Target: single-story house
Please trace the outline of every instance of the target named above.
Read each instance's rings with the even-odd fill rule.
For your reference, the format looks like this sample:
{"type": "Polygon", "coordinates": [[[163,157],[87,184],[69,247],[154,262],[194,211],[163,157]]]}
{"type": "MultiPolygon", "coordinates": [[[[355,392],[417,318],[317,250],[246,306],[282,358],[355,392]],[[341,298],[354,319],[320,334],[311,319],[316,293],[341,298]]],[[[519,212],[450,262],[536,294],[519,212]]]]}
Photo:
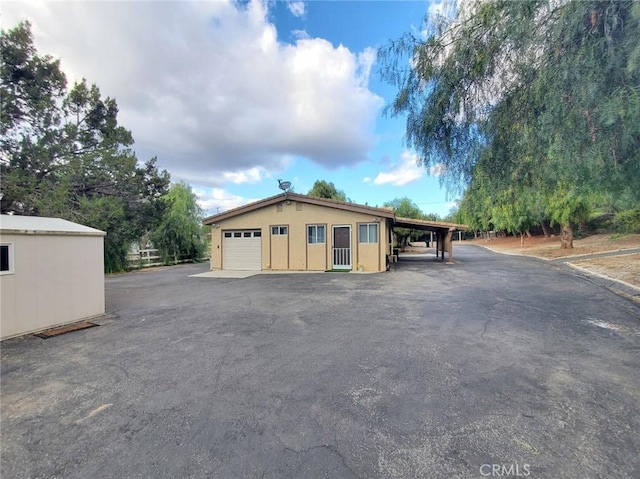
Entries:
{"type": "Polygon", "coordinates": [[[438,236],[442,252],[448,251],[450,261],[452,253],[452,232],[461,225],[396,218],[393,209],[375,207],[285,192],[281,194],[252,203],[206,218],[203,224],[211,226],[211,270],[270,270],[313,271],[342,270],[385,271],[393,259],[393,226],[397,226],[435,231],[438,236]]]}
{"type": "Polygon", "coordinates": [[[0,340],[102,315],[105,311],[104,272],[104,232],[58,218],[0,215],[0,340]]]}

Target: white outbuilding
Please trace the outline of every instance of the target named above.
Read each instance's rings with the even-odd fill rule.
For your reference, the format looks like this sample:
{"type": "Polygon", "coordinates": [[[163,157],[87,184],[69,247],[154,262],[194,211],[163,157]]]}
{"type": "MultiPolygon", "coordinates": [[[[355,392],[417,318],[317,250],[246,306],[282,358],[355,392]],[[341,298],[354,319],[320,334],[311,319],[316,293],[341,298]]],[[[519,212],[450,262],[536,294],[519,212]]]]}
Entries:
{"type": "Polygon", "coordinates": [[[102,315],[105,311],[104,273],[104,240],[105,232],[58,218],[0,215],[0,340],[102,315]]]}

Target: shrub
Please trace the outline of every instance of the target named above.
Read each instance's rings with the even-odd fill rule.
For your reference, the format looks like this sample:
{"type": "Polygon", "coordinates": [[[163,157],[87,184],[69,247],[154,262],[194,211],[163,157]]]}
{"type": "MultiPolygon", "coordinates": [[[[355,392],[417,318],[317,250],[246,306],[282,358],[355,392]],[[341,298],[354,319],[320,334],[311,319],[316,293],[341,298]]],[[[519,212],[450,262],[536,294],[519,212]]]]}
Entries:
{"type": "Polygon", "coordinates": [[[620,232],[627,233],[640,233],[640,208],[634,208],[636,209],[627,210],[617,213],[613,219],[613,224],[616,230],[620,232]]]}
{"type": "Polygon", "coordinates": [[[616,214],[610,213],[606,213],[604,214],[600,214],[591,218],[586,225],[588,231],[597,233],[610,232],[614,230],[613,219],[616,214]]]}

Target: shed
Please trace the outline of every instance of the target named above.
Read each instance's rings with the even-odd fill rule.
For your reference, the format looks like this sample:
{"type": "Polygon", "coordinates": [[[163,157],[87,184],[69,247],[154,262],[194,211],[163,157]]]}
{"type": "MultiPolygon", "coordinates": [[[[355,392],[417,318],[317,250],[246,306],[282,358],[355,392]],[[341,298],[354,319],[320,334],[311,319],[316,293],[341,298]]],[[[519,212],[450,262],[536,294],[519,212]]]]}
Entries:
{"type": "Polygon", "coordinates": [[[0,215],[0,340],[102,315],[105,311],[104,274],[104,240],[105,232],[58,218],[0,215]]]}

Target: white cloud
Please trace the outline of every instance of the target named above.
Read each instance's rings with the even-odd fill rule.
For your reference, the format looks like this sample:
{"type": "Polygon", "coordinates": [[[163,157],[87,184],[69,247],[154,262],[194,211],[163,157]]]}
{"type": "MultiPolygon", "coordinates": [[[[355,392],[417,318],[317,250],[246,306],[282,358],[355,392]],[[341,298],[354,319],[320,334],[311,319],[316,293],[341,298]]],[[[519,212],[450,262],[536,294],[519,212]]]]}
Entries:
{"type": "Polygon", "coordinates": [[[461,1],[451,0],[433,0],[429,5],[427,11],[428,17],[434,20],[440,17],[450,18],[455,12],[459,4],[466,3],[461,1]]]}
{"type": "Polygon", "coordinates": [[[310,37],[308,33],[304,30],[295,29],[291,31],[292,36],[297,40],[305,39],[309,39],[310,37]]]}
{"type": "Polygon", "coordinates": [[[230,182],[236,184],[244,184],[242,183],[254,184],[258,183],[265,177],[269,177],[269,175],[264,168],[258,167],[254,167],[247,170],[231,172],[225,172],[221,175],[226,182],[230,182]]]}
{"type": "Polygon", "coordinates": [[[274,25],[269,23],[267,7],[258,0],[241,7],[231,0],[216,0],[207,2],[6,2],[3,6],[3,28],[10,28],[23,18],[31,19],[37,50],[59,58],[70,79],[86,78],[118,102],[120,124],[131,130],[136,141],[135,149],[141,161],[157,155],[161,166],[181,179],[196,178],[197,183],[217,186],[226,178],[242,178],[228,172],[245,172],[260,167],[267,171],[281,170],[292,157],[305,157],[327,169],[364,161],[373,146],[375,119],[383,104],[382,99],[367,89],[373,58],[369,49],[357,54],[342,46],[335,47],[326,40],[300,37],[294,45],[279,43],[274,25]]]}
{"type": "Polygon", "coordinates": [[[297,17],[301,17],[304,16],[305,12],[305,3],[301,1],[290,1],[287,6],[289,10],[293,15],[297,17]]]}
{"type": "Polygon", "coordinates": [[[209,216],[229,210],[259,200],[231,194],[222,188],[212,188],[208,189],[196,188],[193,191],[197,198],[198,203],[205,213],[205,216],[209,216]]]}
{"type": "MultiPolygon", "coordinates": [[[[406,149],[401,155],[400,160],[390,165],[390,167],[387,171],[379,173],[373,180],[373,184],[378,185],[391,184],[396,186],[400,186],[408,184],[417,180],[423,176],[425,172],[425,168],[420,165],[418,157],[406,149]]],[[[366,183],[367,178],[364,179],[366,183]]]]}
{"type": "Polygon", "coordinates": [[[442,175],[446,172],[446,167],[447,166],[442,163],[438,163],[428,168],[430,169],[429,170],[429,174],[432,176],[438,176],[438,177],[442,175]]]}

